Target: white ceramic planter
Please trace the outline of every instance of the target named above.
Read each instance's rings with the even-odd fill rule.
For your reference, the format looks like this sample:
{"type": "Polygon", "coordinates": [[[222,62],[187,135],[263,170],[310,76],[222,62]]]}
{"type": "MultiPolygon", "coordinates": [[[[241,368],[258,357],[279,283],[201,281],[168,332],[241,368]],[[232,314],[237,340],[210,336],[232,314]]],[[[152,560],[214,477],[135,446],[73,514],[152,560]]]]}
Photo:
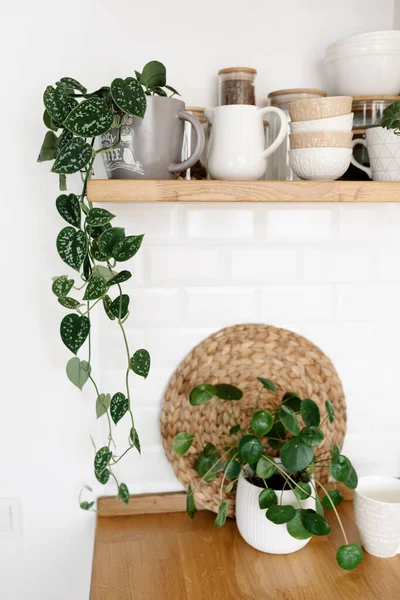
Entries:
{"type": "MultiPolygon", "coordinates": [[[[277,525],[273,523],[266,518],[266,511],[259,508],[258,498],[262,489],[250,483],[242,477],[238,482],[236,498],[236,518],[238,530],[245,541],[254,548],[260,551],[273,554],[287,554],[295,552],[301,549],[309,542],[311,538],[304,540],[298,540],[294,538],[287,532],[286,524],[281,525],[277,525]]],[[[298,501],[294,494],[291,490],[283,492],[282,499],[280,503],[281,491],[277,490],[278,503],[283,505],[290,504],[298,508],[298,501]]],[[[311,498],[300,502],[302,508],[310,508],[315,510],[315,500],[311,498]]]]}

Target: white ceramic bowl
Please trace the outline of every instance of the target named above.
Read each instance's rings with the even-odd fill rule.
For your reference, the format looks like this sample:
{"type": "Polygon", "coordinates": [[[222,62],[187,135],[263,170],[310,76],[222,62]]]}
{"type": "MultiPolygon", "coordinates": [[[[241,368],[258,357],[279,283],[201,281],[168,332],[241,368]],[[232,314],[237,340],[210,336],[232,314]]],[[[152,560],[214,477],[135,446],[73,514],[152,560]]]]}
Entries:
{"type": "Polygon", "coordinates": [[[370,95],[395,95],[400,93],[400,50],[395,53],[369,53],[348,55],[335,58],[329,58],[325,60],[325,69],[336,95],[351,95],[355,96],[370,95]]]}
{"type": "Polygon", "coordinates": [[[354,113],[349,113],[351,114],[342,115],[335,117],[331,117],[304,121],[290,122],[291,133],[299,133],[311,131],[351,131],[353,126],[354,113]]]}
{"type": "Polygon", "coordinates": [[[347,170],[350,164],[352,153],[352,149],[346,148],[302,148],[289,151],[290,166],[299,178],[306,180],[335,180],[341,177],[347,170]]]}
{"type": "Polygon", "coordinates": [[[396,44],[396,42],[400,42],[400,30],[389,30],[385,31],[369,32],[367,33],[359,34],[342,38],[331,44],[328,48],[328,50],[354,45],[361,44],[376,43],[380,43],[384,42],[389,44],[391,43],[396,44]]]}

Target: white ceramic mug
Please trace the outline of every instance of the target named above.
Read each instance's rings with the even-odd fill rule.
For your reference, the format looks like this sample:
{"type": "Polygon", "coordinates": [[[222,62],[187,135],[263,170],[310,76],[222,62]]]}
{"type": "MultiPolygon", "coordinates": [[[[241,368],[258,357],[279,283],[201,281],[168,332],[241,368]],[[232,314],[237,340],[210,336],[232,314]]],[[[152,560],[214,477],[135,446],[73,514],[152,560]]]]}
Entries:
{"type": "Polygon", "coordinates": [[[360,479],[357,488],[354,493],[354,505],[355,519],[360,535],[362,545],[368,553],[381,558],[388,558],[400,553],[400,479],[386,476],[367,476],[360,479]]]}
{"type": "Polygon", "coordinates": [[[361,164],[352,156],[351,163],[366,173],[369,177],[375,181],[400,181],[400,136],[396,135],[393,131],[380,127],[371,127],[366,130],[366,139],[356,139],[352,141],[353,149],[358,143],[367,148],[371,167],[368,167],[361,164]]]}
{"type": "Polygon", "coordinates": [[[260,108],[250,105],[226,105],[206,110],[205,115],[212,125],[211,133],[208,150],[208,171],[212,178],[230,180],[258,180],[264,175],[267,164],[267,157],[275,151],[287,136],[288,128],[288,121],[284,112],[276,107],[268,107],[260,108]],[[268,113],[274,113],[280,116],[281,126],[277,137],[271,145],[265,149],[265,139],[263,117],[268,113]]]}

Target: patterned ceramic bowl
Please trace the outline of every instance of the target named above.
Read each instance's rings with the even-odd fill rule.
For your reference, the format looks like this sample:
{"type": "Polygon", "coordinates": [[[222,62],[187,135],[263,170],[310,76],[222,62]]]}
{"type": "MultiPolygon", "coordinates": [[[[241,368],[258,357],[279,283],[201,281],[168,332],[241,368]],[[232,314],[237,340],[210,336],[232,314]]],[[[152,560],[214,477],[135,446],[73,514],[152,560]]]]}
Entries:
{"type": "Polygon", "coordinates": [[[328,147],[343,148],[352,148],[352,139],[353,135],[352,132],[340,131],[318,131],[314,132],[310,131],[308,132],[292,133],[290,136],[290,143],[291,149],[306,148],[324,148],[328,147]]]}
{"type": "Polygon", "coordinates": [[[335,180],[341,177],[348,169],[352,155],[352,148],[331,148],[302,148],[290,150],[289,153],[290,165],[299,178],[307,180],[335,180]]]}
{"type": "Polygon", "coordinates": [[[291,120],[296,122],[332,117],[349,114],[352,112],[352,108],[353,96],[335,96],[333,97],[328,97],[305,99],[289,103],[288,108],[291,120]]]}

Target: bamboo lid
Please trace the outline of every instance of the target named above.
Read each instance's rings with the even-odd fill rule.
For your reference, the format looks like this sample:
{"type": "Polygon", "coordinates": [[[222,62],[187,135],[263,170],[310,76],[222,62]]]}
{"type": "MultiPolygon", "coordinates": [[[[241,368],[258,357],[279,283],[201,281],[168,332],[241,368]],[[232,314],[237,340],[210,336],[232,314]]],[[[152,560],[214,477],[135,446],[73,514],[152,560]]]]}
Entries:
{"type": "Polygon", "coordinates": [[[285,89],[274,91],[268,94],[268,98],[270,98],[278,95],[282,95],[302,93],[314,94],[325,97],[328,95],[325,91],[319,89],[307,88],[294,88],[292,89],[285,89]]]}
{"type": "Polygon", "coordinates": [[[225,74],[237,72],[243,72],[251,74],[257,74],[257,72],[254,68],[246,67],[228,67],[230,68],[226,68],[219,70],[218,74],[221,75],[221,74],[225,74]]]}
{"type": "Polygon", "coordinates": [[[354,96],[353,99],[353,104],[357,102],[371,101],[389,101],[393,102],[398,101],[400,100],[400,95],[383,95],[379,96],[373,95],[365,95],[361,96],[354,96]]]}

